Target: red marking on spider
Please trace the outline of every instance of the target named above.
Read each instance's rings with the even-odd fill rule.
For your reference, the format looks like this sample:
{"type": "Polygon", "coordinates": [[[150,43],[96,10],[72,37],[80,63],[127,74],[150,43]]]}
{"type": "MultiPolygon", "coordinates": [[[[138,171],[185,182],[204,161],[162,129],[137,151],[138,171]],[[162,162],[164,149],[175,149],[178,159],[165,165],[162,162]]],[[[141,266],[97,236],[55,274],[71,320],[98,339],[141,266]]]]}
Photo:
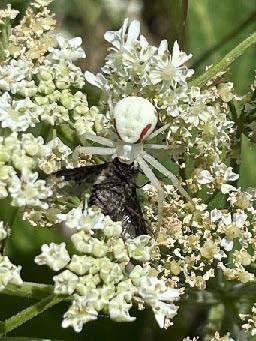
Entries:
{"type": "Polygon", "coordinates": [[[138,143],[142,140],[142,139],[147,133],[150,128],[151,128],[152,124],[147,124],[143,129],[141,132],[139,139],[135,142],[138,143]]]}
{"type": "Polygon", "coordinates": [[[122,139],[117,129],[116,124],[116,119],[114,119],[114,127],[118,136],[120,139],[121,141],[122,139]]]}

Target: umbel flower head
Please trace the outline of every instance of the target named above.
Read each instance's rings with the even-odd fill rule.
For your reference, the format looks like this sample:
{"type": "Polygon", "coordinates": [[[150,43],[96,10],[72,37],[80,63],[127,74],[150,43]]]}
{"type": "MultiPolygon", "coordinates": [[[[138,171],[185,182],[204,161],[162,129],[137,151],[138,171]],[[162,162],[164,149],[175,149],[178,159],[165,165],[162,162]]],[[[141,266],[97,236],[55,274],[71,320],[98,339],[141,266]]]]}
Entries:
{"type": "MultiPolygon", "coordinates": [[[[238,188],[239,176],[234,163],[233,147],[236,142],[236,125],[229,103],[235,99],[232,83],[213,79],[202,89],[187,84],[194,72],[186,64],[192,56],[180,51],[177,41],[170,50],[165,39],[158,47],[150,45],[140,31],[140,22],[126,20],[118,32],[106,32],[105,38],[111,45],[100,73],[94,75],[86,70],[85,75],[75,63],[77,58],[85,58],[81,38],[67,39],[55,32],[55,21],[47,6],[52,0],[36,0],[31,5],[21,23],[12,30],[0,69],[0,120],[2,136],[0,136],[0,199],[9,198],[12,206],[19,207],[24,219],[36,226],[61,224],[72,230],[71,240],[74,251],[69,251],[65,243],[44,245],[36,261],[40,265],[47,265],[57,274],[53,277],[55,294],[68,296],[73,302],[63,318],[63,327],[72,326],[78,333],[86,322],[97,319],[100,313],[120,322],[135,320],[130,314],[131,306],[137,304],[140,310],[145,305],[150,306],[160,327],[168,327],[177,311],[175,301],[179,298],[182,288],[204,290],[209,280],[222,287],[228,282],[235,289],[255,279],[254,269],[256,256],[255,223],[255,190],[238,188]],[[121,161],[137,163],[154,184],[144,186],[140,193],[148,232],[155,237],[144,235],[123,240],[121,222],[113,221],[93,207],[84,208],[84,201],[90,196],[89,192],[66,193],[62,182],[46,178],[50,174],[64,168],[92,165],[109,160],[105,155],[120,156],[120,150],[133,156],[121,161]],[[138,110],[140,102],[146,104],[151,117],[141,118],[130,140],[126,130],[132,130],[133,110],[128,110],[132,98],[138,110]],[[97,107],[89,107],[84,89],[87,81],[101,90],[101,97],[97,107]],[[163,174],[164,194],[161,198],[162,210],[162,222],[158,221],[159,183],[154,173],[155,168],[163,174]],[[112,150],[94,159],[93,148],[103,149],[94,143],[106,145],[112,150]],[[176,170],[175,175],[168,171],[168,166],[176,170]],[[218,271],[221,283],[214,280],[218,271]],[[146,148],[153,150],[152,155],[145,153],[146,148]],[[147,161],[154,169],[144,163],[146,154],[147,161]],[[163,159],[167,169],[161,164],[163,159]],[[82,147],[86,154],[80,153],[82,147]]],[[[9,284],[21,285],[20,266],[12,265],[7,256],[0,256],[0,290],[9,284]]],[[[255,128],[252,122],[247,127],[248,138],[253,141],[255,128]]],[[[1,18],[14,18],[17,13],[9,10],[0,13],[1,18]]],[[[244,115],[255,109],[255,100],[244,108],[244,115]]],[[[7,229],[0,224],[0,241],[7,237],[7,229]]],[[[246,325],[254,331],[251,315],[246,325]]],[[[215,340],[223,339],[216,333],[215,340]]]]}
{"type": "Polygon", "coordinates": [[[94,208],[83,209],[78,207],[65,214],[61,214],[59,218],[67,227],[72,229],[71,239],[76,251],[71,257],[64,244],[57,244],[43,245],[41,254],[36,257],[35,261],[40,265],[48,265],[52,270],[60,272],[53,277],[54,283],[54,293],[64,295],[72,295],[72,305],[65,314],[62,325],[65,328],[71,326],[79,333],[86,322],[97,319],[100,312],[108,315],[112,319],[118,322],[127,322],[132,321],[136,318],[129,315],[129,311],[136,300],[140,302],[140,309],[143,303],[151,306],[158,324],[162,328],[168,326],[178,310],[174,303],[179,297],[180,291],[167,285],[163,279],[158,279],[159,273],[149,263],[154,246],[154,241],[150,236],[142,235],[132,239],[123,240],[121,222],[113,222],[108,216],[104,216],[98,209],[94,208]]]}

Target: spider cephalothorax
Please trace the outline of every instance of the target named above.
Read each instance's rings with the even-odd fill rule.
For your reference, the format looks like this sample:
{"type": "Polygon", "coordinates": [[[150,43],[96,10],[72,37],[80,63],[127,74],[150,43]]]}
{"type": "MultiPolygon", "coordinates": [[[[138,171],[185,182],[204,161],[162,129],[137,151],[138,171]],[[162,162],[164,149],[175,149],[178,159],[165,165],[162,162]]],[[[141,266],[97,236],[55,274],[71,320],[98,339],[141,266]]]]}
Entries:
{"type": "Polygon", "coordinates": [[[160,183],[150,167],[151,166],[167,177],[171,179],[172,183],[187,200],[192,201],[189,195],[183,188],[174,174],[168,170],[156,159],[145,150],[152,149],[169,149],[169,146],[162,144],[151,144],[147,142],[168,128],[168,124],[154,131],[158,121],[157,113],[155,107],[147,100],[141,97],[130,96],[120,100],[115,106],[112,111],[112,115],[115,128],[118,138],[113,140],[100,136],[89,134],[86,135],[87,139],[102,145],[104,147],[79,147],[80,152],[91,154],[111,155],[118,158],[121,162],[130,164],[134,163],[135,167],[140,167],[142,171],[151,182],[154,187],[158,190],[158,206],[159,222],[161,222],[162,203],[164,198],[164,193],[160,183]]]}

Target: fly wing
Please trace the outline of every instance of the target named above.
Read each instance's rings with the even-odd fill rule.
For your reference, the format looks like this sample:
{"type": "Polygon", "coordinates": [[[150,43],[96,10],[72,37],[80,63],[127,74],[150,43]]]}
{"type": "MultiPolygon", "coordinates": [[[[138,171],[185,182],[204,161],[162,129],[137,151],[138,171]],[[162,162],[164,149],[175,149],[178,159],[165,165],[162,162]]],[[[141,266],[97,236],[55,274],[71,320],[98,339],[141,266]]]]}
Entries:
{"type": "Polygon", "coordinates": [[[148,234],[145,221],[143,217],[143,213],[140,204],[137,194],[135,185],[134,187],[133,185],[131,191],[128,196],[127,194],[126,196],[122,220],[123,232],[122,232],[124,236],[129,235],[133,237],[138,236],[144,234],[148,234]]]}
{"type": "Polygon", "coordinates": [[[63,176],[66,181],[73,181],[77,184],[81,184],[81,183],[85,182],[88,184],[93,184],[96,180],[96,179],[105,168],[107,168],[107,163],[104,163],[99,165],[95,165],[83,166],[72,169],[62,169],[58,171],[53,174],[57,177],[59,177],[63,176]]]}

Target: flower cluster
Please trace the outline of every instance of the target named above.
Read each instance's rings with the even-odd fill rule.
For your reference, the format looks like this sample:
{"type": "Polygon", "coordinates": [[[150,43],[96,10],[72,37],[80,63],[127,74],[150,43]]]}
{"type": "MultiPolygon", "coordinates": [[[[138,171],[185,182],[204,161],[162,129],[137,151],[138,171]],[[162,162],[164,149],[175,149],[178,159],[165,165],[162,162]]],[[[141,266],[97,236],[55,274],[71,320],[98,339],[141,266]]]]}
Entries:
{"type": "MultiPolygon", "coordinates": [[[[230,333],[225,334],[227,335],[221,336],[220,336],[219,332],[216,331],[214,336],[213,338],[209,338],[209,341],[235,341],[234,339],[230,337],[230,333]]],[[[193,339],[188,337],[189,338],[184,338],[183,341],[195,341],[199,340],[199,337],[194,337],[193,339]]]]}
{"type": "MultiPolygon", "coordinates": [[[[81,45],[81,37],[68,40],[52,31],[55,21],[46,6],[52,1],[35,1],[28,10],[20,25],[12,29],[8,48],[8,58],[0,65],[0,121],[2,132],[0,139],[0,198],[11,197],[13,205],[26,208],[25,217],[33,216],[35,208],[38,216],[40,208],[46,209],[50,206],[46,199],[52,197],[53,192],[44,179],[39,179],[38,172],[52,173],[62,167],[71,166],[78,163],[78,156],[70,156],[73,151],[56,136],[54,130],[64,124],[80,138],[87,132],[92,132],[103,129],[106,119],[98,111],[96,107],[89,108],[86,97],[82,91],[85,81],[80,68],[74,65],[73,60],[86,57],[81,45]],[[41,130],[37,129],[40,123],[41,130]]],[[[7,16],[13,18],[16,12],[12,14],[9,7],[8,12],[4,11],[0,13],[2,17],[7,16]]]]}
{"type": "Polygon", "coordinates": [[[157,236],[156,240],[160,248],[161,255],[161,248],[165,247],[165,257],[162,253],[161,257],[163,264],[162,269],[166,276],[170,277],[174,283],[185,283],[189,286],[198,288],[202,290],[206,288],[206,284],[209,279],[215,277],[217,269],[221,269],[228,280],[237,280],[244,283],[254,280],[254,273],[251,266],[255,261],[256,257],[255,244],[255,231],[251,229],[251,225],[255,219],[256,212],[253,206],[255,199],[252,194],[238,190],[229,194],[229,199],[232,209],[232,213],[225,209],[213,209],[209,210],[206,205],[195,199],[195,207],[185,203],[175,191],[174,187],[170,185],[165,185],[165,198],[163,214],[163,222],[162,227],[158,227],[156,220],[157,213],[155,208],[157,201],[157,191],[150,185],[145,185],[144,190],[149,200],[144,207],[149,223],[157,236]],[[166,256],[166,246],[170,250],[166,256]]]}
{"type": "Polygon", "coordinates": [[[239,315],[242,320],[246,322],[246,323],[242,325],[242,329],[243,327],[247,332],[251,334],[251,336],[255,336],[256,334],[256,304],[254,304],[251,309],[251,314],[241,314],[239,315]]]}
{"type": "Polygon", "coordinates": [[[183,85],[186,89],[186,79],[192,75],[193,71],[189,69],[183,64],[192,57],[180,51],[177,41],[174,45],[172,55],[168,50],[167,40],[162,41],[158,48],[149,44],[145,37],[140,34],[140,23],[137,21],[133,21],[128,28],[128,20],[127,18],[118,32],[112,31],[106,32],[105,39],[113,46],[106,58],[105,64],[102,68],[102,73],[95,75],[87,71],[85,75],[86,80],[92,84],[98,86],[103,92],[103,100],[106,101],[110,98],[113,103],[117,103],[122,97],[133,96],[142,96],[152,100],[153,104],[159,109],[165,109],[171,97],[182,96],[180,89],[183,93],[183,85]]]}
{"type": "Polygon", "coordinates": [[[79,207],[59,216],[59,217],[67,227],[74,231],[71,238],[76,251],[71,257],[64,244],[57,244],[43,245],[41,254],[36,257],[35,261],[40,265],[48,265],[53,271],[62,271],[54,277],[54,293],[62,295],[72,295],[72,305],[65,314],[62,325],[64,328],[71,326],[79,333],[86,322],[97,319],[100,311],[109,315],[111,319],[119,322],[132,321],[136,319],[128,314],[133,301],[138,302],[140,308],[145,304],[151,306],[158,324],[161,328],[169,326],[171,318],[176,315],[177,307],[172,303],[179,298],[180,291],[167,285],[164,280],[158,278],[158,272],[147,262],[152,258],[151,254],[154,247],[154,241],[150,236],[142,235],[133,239],[130,238],[124,242],[122,238],[122,227],[120,222],[113,222],[109,217],[104,215],[96,208],[83,209],[79,207]]]}
{"type": "Polygon", "coordinates": [[[17,266],[11,263],[11,262],[7,256],[3,256],[2,253],[2,247],[9,233],[10,232],[8,227],[2,222],[4,221],[0,221],[0,291],[1,291],[9,284],[13,284],[18,286],[22,285],[23,282],[20,276],[21,266],[17,266]]]}

